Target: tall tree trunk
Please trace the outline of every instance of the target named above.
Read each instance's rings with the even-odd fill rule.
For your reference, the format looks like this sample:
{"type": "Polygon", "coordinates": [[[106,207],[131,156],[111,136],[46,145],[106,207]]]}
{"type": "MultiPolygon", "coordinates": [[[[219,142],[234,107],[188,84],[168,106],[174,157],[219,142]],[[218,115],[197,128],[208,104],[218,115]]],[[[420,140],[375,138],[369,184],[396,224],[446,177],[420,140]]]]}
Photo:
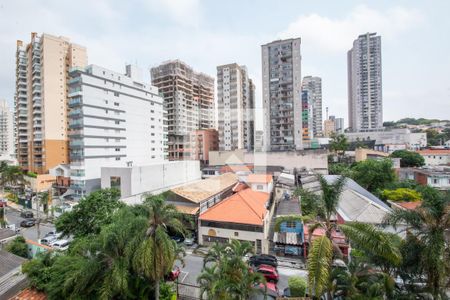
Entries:
{"type": "Polygon", "coordinates": [[[160,284],[159,280],[156,280],[155,285],[155,299],[158,300],[159,300],[160,296],[160,284]]]}

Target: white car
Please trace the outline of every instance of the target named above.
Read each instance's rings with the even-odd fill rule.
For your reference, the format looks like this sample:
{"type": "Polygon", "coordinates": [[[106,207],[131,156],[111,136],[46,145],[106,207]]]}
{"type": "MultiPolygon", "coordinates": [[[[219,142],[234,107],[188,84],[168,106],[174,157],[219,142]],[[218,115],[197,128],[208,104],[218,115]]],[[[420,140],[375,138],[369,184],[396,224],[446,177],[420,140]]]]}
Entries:
{"type": "Polygon", "coordinates": [[[56,237],[52,235],[48,235],[41,239],[39,241],[40,244],[49,246],[50,245],[54,242],[56,241],[56,237]]]}
{"type": "Polygon", "coordinates": [[[63,251],[68,249],[69,247],[70,242],[67,240],[58,240],[53,242],[49,245],[54,249],[63,251]]]}

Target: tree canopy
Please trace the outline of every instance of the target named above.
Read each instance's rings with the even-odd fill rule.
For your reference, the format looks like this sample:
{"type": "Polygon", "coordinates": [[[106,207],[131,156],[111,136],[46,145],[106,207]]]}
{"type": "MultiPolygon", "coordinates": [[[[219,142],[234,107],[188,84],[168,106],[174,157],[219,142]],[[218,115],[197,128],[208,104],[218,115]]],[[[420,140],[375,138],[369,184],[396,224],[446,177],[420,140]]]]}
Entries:
{"type": "Polygon", "coordinates": [[[351,177],[359,184],[366,189],[371,192],[375,192],[383,190],[386,186],[390,184],[397,179],[394,171],[392,161],[389,159],[378,160],[370,159],[363,161],[359,162],[353,167],[351,171],[351,177]]]}
{"type": "Polygon", "coordinates": [[[55,224],[57,231],[67,236],[70,235],[77,237],[85,236],[91,234],[96,234],[100,233],[101,227],[111,223],[114,212],[125,205],[119,201],[120,193],[117,189],[104,189],[93,192],[86,197],[80,200],[78,204],[71,210],[73,211],[63,213],[57,220],[55,224]]]}
{"type": "Polygon", "coordinates": [[[412,189],[402,188],[397,188],[399,189],[391,190],[384,190],[381,194],[381,198],[386,200],[399,201],[407,201],[405,202],[413,201],[417,201],[421,200],[422,196],[421,195],[418,191],[412,189]]]}
{"type": "Polygon", "coordinates": [[[406,150],[395,150],[391,155],[391,157],[398,158],[400,158],[400,165],[402,168],[405,167],[420,167],[424,165],[425,165],[425,161],[423,157],[418,153],[406,150]]]}

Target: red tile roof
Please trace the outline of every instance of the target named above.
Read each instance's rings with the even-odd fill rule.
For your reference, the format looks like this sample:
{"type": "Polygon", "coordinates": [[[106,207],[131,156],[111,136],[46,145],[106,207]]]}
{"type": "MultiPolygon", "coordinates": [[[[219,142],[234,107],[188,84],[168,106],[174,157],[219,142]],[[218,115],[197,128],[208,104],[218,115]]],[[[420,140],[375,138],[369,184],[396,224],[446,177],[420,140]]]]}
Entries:
{"type": "Polygon", "coordinates": [[[23,290],[19,293],[11,298],[9,299],[12,300],[46,300],[47,298],[46,294],[42,292],[40,292],[34,289],[28,288],[24,290],[23,290]]]}
{"type": "Polygon", "coordinates": [[[405,209],[410,210],[414,210],[422,204],[422,202],[421,201],[418,201],[414,202],[398,202],[394,203],[405,209]]]}
{"type": "Polygon", "coordinates": [[[221,174],[229,172],[234,172],[232,173],[241,172],[252,172],[254,166],[250,165],[225,165],[220,168],[220,172],[221,174]]]}
{"type": "Polygon", "coordinates": [[[256,225],[263,225],[263,220],[267,212],[266,203],[269,197],[268,193],[254,191],[251,189],[245,189],[225,199],[200,215],[200,220],[245,224],[256,225]]]}
{"type": "Polygon", "coordinates": [[[422,155],[450,155],[450,149],[437,149],[435,150],[431,149],[428,149],[424,150],[420,150],[416,152],[422,155]]]}
{"type": "Polygon", "coordinates": [[[273,181],[272,175],[268,174],[249,174],[247,178],[247,183],[269,183],[273,181]]]}
{"type": "MultiPolygon", "coordinates": [[[[346,244],[345,237],[345,235],[341,232],[333,231],[331,236],[332,236],[333,241],[337,242],[339,244],[346,244]]],[[[314,230],[312,238],[314,241],[314,238],[319,237],[325,235],[325,229],[320,227],[314,230]]],[[[304,230],[304,237],[305,241],[308,241],[309,237],[309,229],[307,224],[306,224],[303,226],[304,230]]]]}

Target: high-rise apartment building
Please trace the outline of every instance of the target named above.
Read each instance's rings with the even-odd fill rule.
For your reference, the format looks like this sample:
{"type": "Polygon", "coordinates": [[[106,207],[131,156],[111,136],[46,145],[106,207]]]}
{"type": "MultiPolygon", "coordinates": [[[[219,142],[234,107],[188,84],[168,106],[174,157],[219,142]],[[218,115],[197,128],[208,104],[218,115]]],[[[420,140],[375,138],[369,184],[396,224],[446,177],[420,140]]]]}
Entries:
{"type": "Polygon", "coordinates": [[[264,151],[264,139],[263,141],[264,135],[264,131],[262,130],[255,130],[254,133],[254,152],[260,152],[264,151]]]}
{"type": "Polygon", "coordinates": [[[159,92],[162,96],[167,109],[168,131],[168,151],[170,160],[181,160],[190,158],[190,153],[186,151],[189,146],[190,134],[193,130],[214,128],[214,78],[202,73],[195,72],[190,66],[183,62],[178,60],[174,60],[165,62],[158,66],[151,69],[152,86],[153,85],[159,88],[159,92]]]}
{"type": "Polygon", "coordinates": [[[304,76],[302,83],[302,92],[306,92],[310,99],[312,115],[312,137],[319,137],[323,135],[322,128],[323,119],[322,114],[322,81],[320,77],[312,76],[304,76]]]}
{"type": "Polygon", "coordinates": [[[219,146],[220,150],[228,150],[245,149],[250,152],[254,146],[254,108],[255,88],[251,79],[249,79],[246,67],[234,63],[217,67],[218,122],[219,134],[219,146]]]}
{"type": "Polygon", "coordinates": [[[14,154],[14,141],[13,120],[13,114],[6,100],[0,100],[0,155],[10,155],[14,154]]]}
{"type": "Polygon", "coordinates": [[[344,118],[335,118],[335,132],[338,134],[343,134],[345,130],[344,125],[344,118]]]}
{"type": "Polygon", "coordinates": [[[350,130],[354,132],[365,131],[372,131],[381,129],[383,125],[382,94],[382,75],[381,52],[381,37],[376,35],[376,33],[368,33],[359,36],[353,43],[353,48],[349,50],[347,55],[348,65],[348,103],[349,125],[350,130]]]}
{"type": "Polygon", "coordinates": [[[331,115],[330,118],[325,120],[324,123],[324,137],[331,137],[332,134],[336,132],[335,129],[336,125],[335,123],[335,119],[331,115]]]}
{"type": "Polygon", "coordinates": [[[56,165],[69,163],[68,132],[68,126],[67,115],[68,111],[67,100],[69,70],[74,67],[84,67],[87,63],[87,53],[84,47],[71,43],[68,38],[54,36],[47,34],[39,36],[35,33],[31,33],[31,43],[25,45],[22,41],[17,41],[16,61],[15,121],[17,157],[19,165],[24,169],[38,173],[45,173],[56,165]]]}
{"type": "Polygon", "coordinates": [[[100,188],[102,167],[127,167],[153,164],[164,161],[167,148],[167,134],[166,115],[162,97],[160,97],[157,88],[132,77],[135,73],[127,71],[126,75],[122,74],[94,65],[83,68],[75,68],[70,71],[69,92],[70,163],[72,188],[78,196],[82,196],[100,188]]]}
{"type": "Polygon", "coordinates": [[[213,129],[203,129],[201,130],[195,130],[190,133],[190,142],[189,149],[190,155],[192,160],[199,160],[203,164],[209,164],[209,151],[219,151],[219,143],[218,134],[217,130],[213,129]]]}
{"type": "Polygon", "coordinates": [[[313,112],[313,95],[310,91],[306,90],[302,90],[302,111],[301,115],[302,133],[302,142],[303,148],[311,148],[311,142],[313,138],[313,119],[314,121],[313,112]]]}
{"type": "Polygon", "coordinates": [[[262,79],[264,136],[265,150],[271,151],[303,149],[303,145],[302,141],[303,135],[301,113],[302,115],[301,74],[301,54],[300,49],[301,41],[300,37],[295,39],[280,40],[262,45],[262,79]]]}

